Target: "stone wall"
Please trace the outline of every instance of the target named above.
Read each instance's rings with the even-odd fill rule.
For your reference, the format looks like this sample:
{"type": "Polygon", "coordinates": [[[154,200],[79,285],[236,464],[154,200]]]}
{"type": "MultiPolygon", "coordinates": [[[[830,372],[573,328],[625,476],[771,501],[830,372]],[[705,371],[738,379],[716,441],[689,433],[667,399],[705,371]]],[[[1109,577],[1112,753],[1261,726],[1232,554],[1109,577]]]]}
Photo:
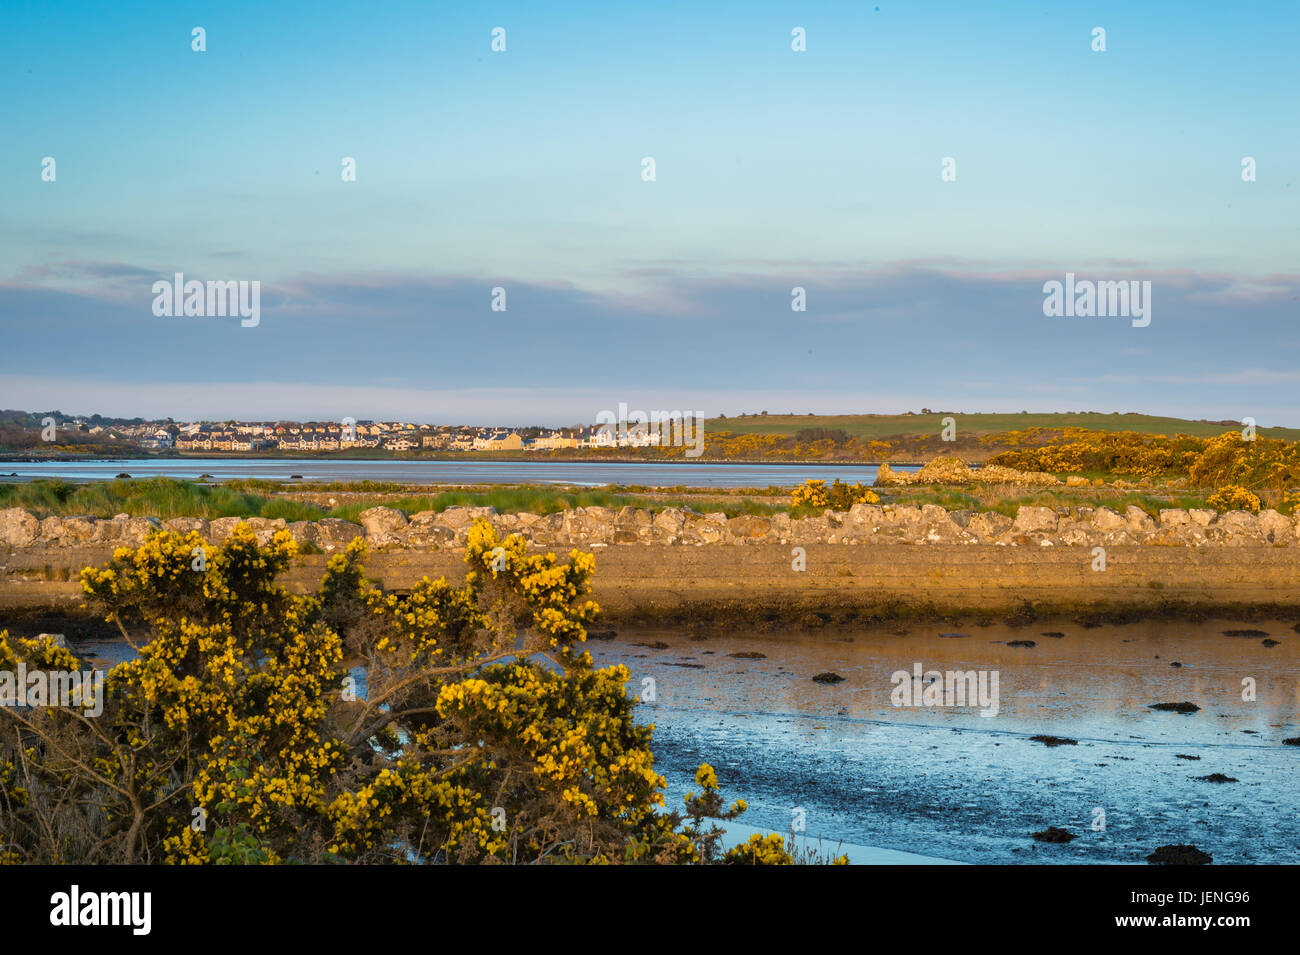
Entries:
{"type": "MultiPolygon", "coordinates": [[[[1280,515],[1166,510],[1156,519],[1140,511],[1021,508],[1015,519],[992,513],[948,512],[941,508],[858,505],[853,510],[793,521],[786,516],[731,518],[669,509],[577,510],[549,516],[493,514],[489,509],[457,508],[410,517],[388,508],[372,508],[356,523],[331,520],[297,524],[253,518],[250,523],[265,539],[282,527],[322,551],[300,555],[284,579],[290,589],[303,593],[318,587],[329,553],[364,535],[371,546],[366,572],[387,588],[407,588],[424,576],[463,579],[463,544],[475,517],[487,516],[501,532],[521,531],[536,547],[565,552],[571,545],[597,554],[593,590],[603,621],[771,626],[918,615],[1021,614],[1027,602],[1043,614],[1199,612],[1300,612],[1300,539],[1295,522],[1280,515]],[[1105,572],[1098,572],[1093,546],[1106,548],[1105,572]]],[[[77,615],[85,610],[78,578],[81,568],[106,564],[116,547],[137,544],[155,527],[198,531],[214,542],[224,539],[238,520],[62,519],[39,521],[23,511],[0,511],[0,630],[35,613],[77,615]]]]}
{"type": "Polygon", "coordinates": [[[119,515],[111,519],[72,517],[38,519],[22,509],[0,510],[0,544],[11,548],[139,545],[152,530],[197,531],[209,541],[222,542],[243,519],[265,540],[281,528],[328,553],[363,535],[374,549],[462,547],[476,518],[487,518],[501,535],[520,533],[534,546],[599,548],[612,545],[649,544],[677,546],[779,544],[979,544],[1017,547],[1158,545],[1173,546],[1300,546],[1300,524],[1272,509],[1261,512],[1165,509],[1156,518],[1132,505],[1123,514],[1106,507],[1020,507],[1014,519],[996,512],[948,511],[938,506],[856,505],[848,512],[825,511],[822,515],[793,520],[788,515],[727,517],[721,513],[701,514],[690,510],[588,507],[542,516],[531,514],[498,514],[489,507],[453,507],[441,512],[424,511],[408,517],[396,509],[377,506],[361,513],[358,524],[335,519],[289,523],[261,518],[179,518],[167,520],[119,515]]]}

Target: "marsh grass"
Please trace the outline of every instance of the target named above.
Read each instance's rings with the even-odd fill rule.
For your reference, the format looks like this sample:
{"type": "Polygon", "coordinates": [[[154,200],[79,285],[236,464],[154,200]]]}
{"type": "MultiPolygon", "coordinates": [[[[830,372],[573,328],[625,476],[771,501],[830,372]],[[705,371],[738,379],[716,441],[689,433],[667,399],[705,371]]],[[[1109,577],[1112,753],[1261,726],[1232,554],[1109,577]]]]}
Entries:
{"type": "MultiPolygon", "coordinates": [[[[577,507],[600,506],[616,510],[627,505],[655,510],[671,507],[724,513],[729,517],[786,513],[795,518],[820,515],[825,508],[789,505],[788,493],[762,501],[743,494],[712,494],[706,502],[690,491],[625,487],[583,488],[529,485],[446,490],[428,494],[400,493],[410,487],[372,482],[345,485],[357,496],[331,507],[280,495],[280,482],[252,480],[209,484],[162,478],[84,483],[51,480],[0,485],[0,508],[22,507],[38,517],[84,515],[107,517],[120,513],[169,519],[175,517],[262,517],[290,522],[333,517],[355,522],[362,511],[379,505],[397,508],[409,516],[423,510],[442,511],[452,506],[492,506],[500,513],[530,513],[545,515],[577,507]]],[[[1133,504],[1155,517],[1162,508],[1204,508],[1210,492],[1187,489],[1032,488],[1000,486],[934,487],[877,488],[883,504],[938,505],[950,510],[995,511],[1011,517],[1024,505],[1053,507],[1107,506],[1121,512],[1133,504]]],[[[763,498],[775,489],[747,489],[763,498]]],[[[304,486],[289,485],[296,492],[304,486]]]]}
{"type": "Polygon", "coordinates": [[[108,518],[120,513],[169,519],[175,517],[245,517],[282,518],[289,522],[334,517],[354,522],[362,511],[377,505],[395,507],[409,515],[426,510],[441,511],[453,506],[491,506],[501,513],[532,513],[544,515],[576,507],[600,506],[615,509],[628,505],[655,509],[672,506],[724,512],[730,517],[745,514],[770,514],[787,509],[734,495],[704,505],[688,496],[648,500],[646,496],[603,489],[573,489],[527,486],[445,491],[433,494],[364,493],[368,481],[348,486],[349,490],[365,494],[331,508],[278,495],[280,482],[247,480],[217,485],[159,478],[78,484],[55,480],[0,485],[0,508],[20,507],[39,517],[85,515],[108,518]]]}
{"type": "Polygon", "coordinates": [[[0,484],[0,507],[22,507],[39,517],[81,515],[111,517],[122,512],[134,516],[150,516],[165,520],[175,517],[196,517],[209,518],[251,516],[285,517],[289,521],[325,516],[325,510],[312,505],[266,497],[229,487],[198,484],[166,478],[152,478],[80,484],[43,480],[20,484],[0,484]]]}

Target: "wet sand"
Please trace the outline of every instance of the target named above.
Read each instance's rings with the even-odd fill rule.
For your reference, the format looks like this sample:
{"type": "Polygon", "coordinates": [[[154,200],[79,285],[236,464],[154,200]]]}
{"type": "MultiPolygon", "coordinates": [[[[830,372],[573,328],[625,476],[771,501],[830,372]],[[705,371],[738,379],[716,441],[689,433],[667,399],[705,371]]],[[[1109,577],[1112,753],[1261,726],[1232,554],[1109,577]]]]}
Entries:
{"type": "Polygon", "coordinates": [[[1282,742],[1300,735],[1300,637],[1287,621],[1153,622],[1085,630],[1067,622],[1040,622],[1029,628],[974,627],[963,637],[938,637],[946,627],[918,626],[828,634],[753,633],[693,640],[679,631],[637,630],[591,646],[598,663],[624,662],[632,670],[634,692],[653,677],[657,699],[641,708],[642,718],[654,724],[658,767],[670,783],[670,804],[679,806],[699,762],[712,762],[728,799],[745,798],[751,807],[742,822],[769,830],[789,831],[795,806],[806,810],[807,837],[977,863],[1050,862],[1139,863],[1159,844],[1193,843],[1222,863],[1297,863],[1300,857],[1300,748],[1282,742]],[[920,662],[925,670],[997,670],[1000,710],[991,718],[970,707],[894,707],[890,675],[920,662]],[[1065,844],[1037,843],[1030,833],[1061,827],[1077,836],[1065,844]],[[1149,709],[1149,704],[1186,701],[1202,708],[1188,715],[1149,709]],[[1225,637],[1229,629],[1261,629],[1280,644],[1265,648],[1262,637],[1225,637]],[[810,678],[831,670],[845,681],[825,686],[810,678]],[[1242,701],[1244,678],[1255,680],[1257,699],[1242,701]],[[1240,780],[1218,784],[1193,779],[1217,773],[1240,780]],[[1044,745],[1035,735],[1069,738],[1076,744],[1044,745]],[[732,659],[735,652],[763,652],[763,659],[732,659]],[[1007,646],[1012,640],[1032,640],[1034,647],[1007,646]],[[1101,808],[1106,829],[1093,830],[1101,808]]]}

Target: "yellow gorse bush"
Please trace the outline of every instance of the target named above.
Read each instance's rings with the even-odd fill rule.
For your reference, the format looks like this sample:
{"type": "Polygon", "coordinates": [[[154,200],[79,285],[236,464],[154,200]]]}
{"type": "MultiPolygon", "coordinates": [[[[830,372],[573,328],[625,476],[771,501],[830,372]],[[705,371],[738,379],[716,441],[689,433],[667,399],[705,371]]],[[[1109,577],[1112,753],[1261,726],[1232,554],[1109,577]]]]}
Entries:
{"type": "Polygon", "coordinates": [[[878,504],[881,499],[874,491],[858,482],[852,485],[846,484],[837,479],[829,486],[822,480],[814,480],[810,479],[795,488],[792,494],[792,503],[795,507],[806,506],[817,508],[829,508],[837,510],[847,510],[857,503],[878,504]]]}
{"type": "Polygon", "coordinates": [[[1258,496],[1245,488],[1233,485],[1220,489],[1207,498],[1207,504],[1211,507],[1222,511],[1237,510],[1243,510],[1257,515],[1261,508],[1261,501],[1258,496]]]}
{"type": "MultiPolygon", "coordinates": [[[[634,721],[626,667],[595,668],[582,643],[599,608],[588,598],[595,561],[589,553],[533,554],[517,534],[499,541],[490,523],[480,520],[469,532],[464,585],[425,578],[405,593],[385,593],[365,578],[361,539],[328,559],[320,587],[308,595],[292,595],[278,582],[298,550],[286,531],[264,543],[243,523],[218,547],[192,535],[158,532],[137,548],[120,548],[105,567],[85,569],[80,582],[90,601],[138,647],[138,656],[108,672],[103,714],[96,720],[58,708],[0,712],[0,841],[10,862],[262,863],[336,861],[344,862],[715,861],[696,828],[679,829],[683,816],[663,810],[665,780],[654,770],[650,727],[634,721]]],[[[81,669],[74,654],[47,641],[11,641],[0,633],[0,670],[27,665],[81,669]]],[[[716,776],[710,768],[699,784],[716,795],[716,776]]]]}

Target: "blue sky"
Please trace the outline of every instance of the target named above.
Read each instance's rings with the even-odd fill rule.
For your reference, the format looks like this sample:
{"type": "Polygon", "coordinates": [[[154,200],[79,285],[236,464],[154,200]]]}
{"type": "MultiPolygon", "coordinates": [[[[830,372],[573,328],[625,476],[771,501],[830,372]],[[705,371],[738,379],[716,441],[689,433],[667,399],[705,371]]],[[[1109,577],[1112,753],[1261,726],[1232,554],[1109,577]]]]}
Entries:
{"type": "Polygon", "coordinates": [[[0,14],[0,329],[0,406],[133,415],[379,417],[518,423],[587,420],[618,403],[717,411],[1132,410],[1300,425],[1300,123],[1300,3],[1066,3],[582,4],[304,3],[48,4],[9,0],[0,14]],[[1070,271],[1089,278],[1152,280],[1153,324],[1135,329],[1122,319],[1046,319],[1041,285],[1070,271]],[[154,317],[151,283],[181,270],[187,278],[260,280],[263,318],[255,329],[221,318],[154,317]],[[789,310],[793,285],[807,288],[808,311],[789,310]],[[490,311],[491,287],[507,288],[507,312],[490,311]],[[356,157],[357,182],[340,181],[341,157],[356,157]],[[1243,156],[1257,159],[1258,181],[1241,181],[1243,156]],[[192,27],[206,29],[207,52],[190,50],[192,27]],[[793,27],[807,30],[807,52],[790,50],[793,27]],[[57,181],[40,180],[44,156],[56,157],[57,181]],[[956,159],[957,181],[940,181],[942,158],[956,159]],[[1107,52],[1090,50],[1095,26],[1106,28],[1107,52]],[[490,50],[495,26],[506,28],[506,52],[490,50]],[[644,156],[655,157],[657,181],[641,180],[644,156]]]}

